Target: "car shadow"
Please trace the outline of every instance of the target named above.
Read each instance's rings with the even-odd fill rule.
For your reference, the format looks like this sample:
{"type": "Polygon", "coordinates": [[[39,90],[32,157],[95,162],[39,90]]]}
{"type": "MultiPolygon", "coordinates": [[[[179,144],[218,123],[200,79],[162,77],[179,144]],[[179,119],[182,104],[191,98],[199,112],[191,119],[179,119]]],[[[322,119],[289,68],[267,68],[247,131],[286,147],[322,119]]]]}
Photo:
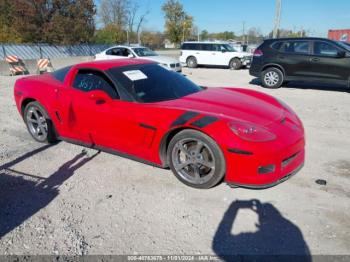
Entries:
{"type": "MultiPolygon", "coordinates": [[[[282,88],[288,88],[293,89],[291,88],[299,89],[303,89],[308,90],[308,89],[324,91],[348,92],[350,92],[350,89],[344,85],[330,84],[314,82],[313,82],[292,81],[291,81],[283,85],[282,88]]],[[[259,78],[253,78],[248,84],[260,86],[264,88],[259,78]]]]}
{"type": "Polygon", "coordinates": [[[46,145],[25,154],[10,162],[0,166],[0,239],[5,235],[19,226],[29,218],[48,205],[59,193],[59,186],[63,184],[69,178],[74,175],[74,172],[97,156],[100,152],[95,153],[91,156],[87,156],[86,152],[83,151],[72,159],[62,165],[52,174],[48,178],[44,178],[14,170],[13,166],[20,162],[25,160],[36,154],[45,150],[50,147],[50,145],[46,145]]]}
{"type": "MultiPolygon", "coordinates": [[[[303,261],[307,262],[312,261],[307,243],[306,243],[300,230],[297,226],[287,219],[283,217],[281,213],[270,203],[262,203],[258,200],[242,201],[238,200],[233,202],[222,218],[214,237],[212,245],[213,249],[217,256],[226,261],[287,261],[303,261]],[[238,211],[243,209],[250,210],[256,213],[258,218],[258,223],[255,225],[257,229],[256,232],[245,232],[237,234],[231,233],[237,217],[238,211]]],[[[234,226],[239,228],[240,224],[234,226]]]]}

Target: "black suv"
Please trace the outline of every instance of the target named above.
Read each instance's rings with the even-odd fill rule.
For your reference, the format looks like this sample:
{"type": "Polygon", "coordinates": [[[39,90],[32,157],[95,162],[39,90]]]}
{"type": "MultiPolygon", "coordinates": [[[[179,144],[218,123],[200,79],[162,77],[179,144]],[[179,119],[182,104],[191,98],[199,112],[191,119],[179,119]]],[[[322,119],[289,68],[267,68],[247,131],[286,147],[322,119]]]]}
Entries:
{"type": "Polygon", "coordinates": [[[281,39],[272,39],[266,40],[255,50],[252,63],[250,69],[250,74],[261,79],[263,86],[270,88],[279,88],[283,83],[294,80],[303,81],[308,81],[327,82],[339,84],[345,84],[350,88],[350,46],[344,43],[322,38],[285,38],[281,39]]]}

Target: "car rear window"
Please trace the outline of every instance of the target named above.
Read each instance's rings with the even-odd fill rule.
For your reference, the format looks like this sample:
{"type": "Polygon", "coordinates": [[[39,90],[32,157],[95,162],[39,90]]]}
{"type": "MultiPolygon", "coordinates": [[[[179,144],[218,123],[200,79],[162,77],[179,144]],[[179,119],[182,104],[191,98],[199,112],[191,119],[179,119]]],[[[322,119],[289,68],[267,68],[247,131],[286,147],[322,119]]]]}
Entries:
{"type": "Polygon", "coordinates": [[[70,70],[72,66],[67,66],[69,67],[65,67],[61,69],[57,70],[53,72],[52,73],[53,77],[57,80],[63,83],[67,74],[70,70]]]}

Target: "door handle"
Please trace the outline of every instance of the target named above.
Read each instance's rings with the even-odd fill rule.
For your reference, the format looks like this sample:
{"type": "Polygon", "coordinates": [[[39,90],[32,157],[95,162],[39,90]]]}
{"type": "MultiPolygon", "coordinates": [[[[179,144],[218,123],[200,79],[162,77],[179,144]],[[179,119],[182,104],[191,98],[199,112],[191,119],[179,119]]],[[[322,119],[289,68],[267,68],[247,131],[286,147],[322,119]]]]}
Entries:
{"type": "Polygon", "coordinates": [[[313,62],[317,62],[321,59],[317,58],[310,58],[310,61],[313,62]]]}
{"type": "Polygon", "coordinates": [[[279,59],[285,59],[285,56],[278,56],[279,59]]]}

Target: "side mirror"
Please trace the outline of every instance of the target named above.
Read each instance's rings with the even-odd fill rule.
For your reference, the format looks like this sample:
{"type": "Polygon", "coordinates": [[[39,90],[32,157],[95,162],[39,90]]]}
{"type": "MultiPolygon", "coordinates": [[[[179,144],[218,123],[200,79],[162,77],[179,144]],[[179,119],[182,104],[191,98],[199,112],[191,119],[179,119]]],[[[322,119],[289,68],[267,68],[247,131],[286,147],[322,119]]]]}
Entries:
{"type": "Polygon", "coordinates": [[[95,101],[97,105],[98,104],[103,104],[111,100],[110,96],[106,93],[104,91],[98,90],[93,90],[88,93],[89,95],[89,99],[95,101]]]}
{"type": "Polygon", "coordinates": [[[225,53],[226,53],[226,50],[223,50],[220,52],[225,53]]]}
{"type": "Polygon", "coordinates": [[[134,58],[134,55],[133,54],[129,54],[128,57],[129,58],[134,58]]]}
{"type": "Polygon", "coordinates": [[[337,56],[339,58],[344,58],[346,56],[346,52],[344,51],[338,51],[337,56]]]}

